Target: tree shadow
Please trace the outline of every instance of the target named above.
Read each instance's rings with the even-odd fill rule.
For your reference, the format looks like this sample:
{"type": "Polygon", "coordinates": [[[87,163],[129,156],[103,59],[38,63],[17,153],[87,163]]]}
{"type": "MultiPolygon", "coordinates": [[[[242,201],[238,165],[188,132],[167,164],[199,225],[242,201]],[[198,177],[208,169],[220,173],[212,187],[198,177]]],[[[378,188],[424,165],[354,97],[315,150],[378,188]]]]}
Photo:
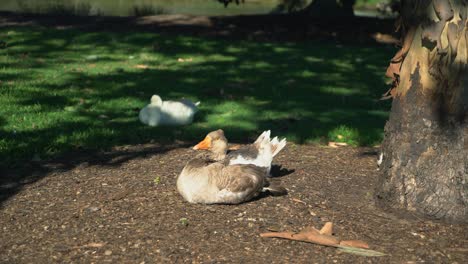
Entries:
{"type": "MultiPolygon", "coordinates": [[[[352,127],[361,135],[359,145],[366,145],[380,139],[389,104],[376,101],[385,85],[381,76],[375,73],[377,68],[384,72],[386,59],[391,57],[393,48],[372,43],[363,45],[337,43],[335,37],[326,41],[283,42],[279,43],[250,41],[249,36],[266,21],[249,26],[241,18],[235,21],[210,19],[217,26],[202,34],[221,34],[219,30],[226,27],[240,31],[235,42],[195,36],[198,29],[182,18],[175,24],[165,25],[158,22],[138,26],[128,18],[123,26],[119,27],[120,18],[72,18],[58,22],[49,17],[19,17],[6,15],[7,26],[0,27],[0,34],[6,37],[8,47],[0,52],[14,59],[0,60],[0,66],[14,70],[2,74],[2,78],[11,83],[6,86],[14,103],[3,112],[10,117],[1,121],[0,136],[7,146],[0,150],[1,158],[0,165],[6,172],[0,179],[2,183],[1,203],[20,190],[21,186],[41,178],[53,171],[69,170],[81,164],[93,164],[103,166],[117,166],[129,160],[150,155],[162,154],[173,148],[188,146],[202,139],[208,131],[223,128],[231,142],[250,143],[264,130],[272,130],[274,135],[287,137],[290,142],[305,143],[315,139],[326,139],[330,131],[341,125],[352,127]],[[147,127],[138,122],[138,109],[144,106],[155,92],[165,98],[177,98],[184,97],[202,102],[193,125],[181,127],[147,127]],[[158,145],[133,151],[109,150],[116,146],[144,144],[154,140],[158,145]],[[59,29],[17,26],[33,21],[35,25],[63,27],[59,29]],[[178,63],[177,58],[197,55],[191,63],[178,63]],[[46,115],[47,119],[37,125],[33,119],[37,113],[46,115]],[[136,63],[150,65],[149,69],[139,69],[129,66],[136,63]],[[26,166],[36,156],[43,161],[26,166]],[[23,116],[15,116],[16,109],[22,109],[23,116]],[[18,82],[26,82],[29,86],[14,86],[18,82]],[[171,30],[177,36],[160,33],[171,30]],[[192,36],[183,35],[185,26],[192,36]],[[132,63],[131,56],[140,56],[132,63]],[[161,64],[155,57],[165,59],[161,64]],[[175,140],[188,143],[174,144],[175,140]],[[130,33],[124,28],[136,30],[130,33]],[[57,72],[64,74],[57,78],[57,72]]],[[[275,40],[284,37],[282,32],[269,27],[267,31],[275,40]]],[[[284,176],[294,171],[275,167],[275,176],[284,176]]]]}

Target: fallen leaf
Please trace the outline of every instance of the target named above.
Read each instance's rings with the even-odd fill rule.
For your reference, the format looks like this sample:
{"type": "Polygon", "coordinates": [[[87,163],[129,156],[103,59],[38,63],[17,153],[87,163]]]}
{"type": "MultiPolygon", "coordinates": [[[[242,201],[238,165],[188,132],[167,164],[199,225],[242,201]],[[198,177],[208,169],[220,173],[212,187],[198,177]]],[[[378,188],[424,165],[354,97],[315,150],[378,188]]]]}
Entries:
{"type": "Polygon", "coordinates": [[[179,57],[177,61],[180,62],[189,62],[193,61],[193,58],[188,58],[186,59],[180,58],[179,57]]]}
{"type": "Polygon", "coordinates": [[[319,232],[319,233],[323,235],[327,235],[331,236],[333,231],[332,232],[333,228],[333,223],[331,222],[326,222],[325,224],[319,232]]]}
{"type": "Polygon", "coordinates": [[[148,65],[140,64],[139,64],[135,66],[135,68],[142,69],[147,69],[150,67],[148,65]]]}
{"type": "Polygon", "coordinates": [[[319,230],[318,230],[312,226],[306,227],[302,231],[298,233],[292,232],[275,232],[261,233],[259,236],[269,238],[280,238],[298,241],[308,242],[326,246],[336,247],[342,249],[347,253],[360,254],[373,254],[377,255],[382,253],[374,251],[375,252],[359,251],[359,249],[368,249],[369,245],[365,242],[360,240],[342,240],[337,237],[332,235],[333,233],[333,222],[328,222],[319,230]]]}
{"type": "Polygon", "coordinates": [[[308,226],[310,227],[307,227],[302,230],[301,229],[301,233],[307,233],[320,234],[320,231],[318,230],[314,227],[312,226],[308,226]]]}
{"type": "Polygon", "coordinates": [[[304,204],[305,206],[306,204],[307,203],[303,201],[296,198],[291,198],[292,201],[304,204]]]}
{"type": "Polygon", "coordinates": [[[104,246],[106,244],[102,243],[90,243],[86,245],[86,247],[90,247],[99,248],[104,246]]]}
{"type": "Polygon", "coordinates": [[[83,248],[100,248],[104,246],[105,244],[106,243],[93,242],[91,243],[89,243],[85,245],[79,246],[78,246],[72,247],[76,249],[83,248]]]}
{"type": "Polygon", "coordinates": [[[328,146],[334,148],[342,147],[343,146],[347,146],[348,144],[344,142],[336,142],[330,141],[329,143],[328,141],[328,146]]]}
{"type": "Polygon", "coordinates": [[[277,232],[263,233],[259,235],[262,237],[273,238],[284,238],[286,239],[300,241],[313,243],[326,246],[330,246],[337,247],[339,244],[339,240],[333,236],[329,236],[318,234],[312,231],[308,232],[295,233],[291,232],[277,232]]]}
{"type": "Polygon", "coordinates": [[[345,241],[341,241],[340,244],[342,246],[346,246],[360,248],[368,249],[369,247],[369,246],[366,242],[359,240],[347,240],[345,241]]]}
{"type": "Polygon", "coordinates": [[[340,246],[338,247],[341,252],[353,254],[362,256],[377,257],[381,256],[385,256],[386,254],[376,251],[372,250],[359,248],[344,246],[340,246]]]}

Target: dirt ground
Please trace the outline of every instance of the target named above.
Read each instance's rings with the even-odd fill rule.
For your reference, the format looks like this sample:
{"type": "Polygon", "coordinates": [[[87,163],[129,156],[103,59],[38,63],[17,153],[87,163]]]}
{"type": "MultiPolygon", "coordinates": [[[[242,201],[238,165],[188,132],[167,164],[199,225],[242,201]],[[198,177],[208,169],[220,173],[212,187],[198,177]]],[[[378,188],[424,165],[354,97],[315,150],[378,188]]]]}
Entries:
{"type": "Polygon", "coordinates": [[[186,263],[445,263],[465,263],[468,258],[468,238],[466,225],[445,224],[416,218],[400,218],[375,207],[373,193],[374,183],[379,173],[376,163],[376,149],[343,147],[337,149],[314,145],[289,145],[276,157],[273,177],[289,190],[289,195],[279,197],[265,196],[242,205],[195,205],[185,202],[176,190],[176,178],[186,162],[196,152],[186,146],[164,148],[153,145],[129,146],[86,158],[71,165],[65,159],[43,164],[40,179],[24,186],[2,204],[0,215],[1,229],[0,258],[3,263],[186,263]],[[372,249],[385,253],[385,257],[363,257],[340,252],[334,248],[273,238],[261,238],[258,234],[272,230],[298,231],[307,226],[321,227],[328,220],[335,224],[335,235],[347,239],[360,239],[369,243],[372,249]]]}

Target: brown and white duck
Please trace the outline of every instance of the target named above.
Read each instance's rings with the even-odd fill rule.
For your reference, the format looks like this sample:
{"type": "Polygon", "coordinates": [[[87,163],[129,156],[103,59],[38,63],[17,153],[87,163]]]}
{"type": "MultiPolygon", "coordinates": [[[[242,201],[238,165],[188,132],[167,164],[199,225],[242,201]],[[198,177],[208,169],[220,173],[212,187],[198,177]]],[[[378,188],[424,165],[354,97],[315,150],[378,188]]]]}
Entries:
{"type": "Polygon", "coordinates": [[[222,130],[216,130],[208,134],[205,139],[196,145],[193,149],[206,149],[210,152],[203,152],[188,162],[177,179],[177,189],[184,199],[191,203],[216,204],[237,204],[248,201],[255,197],[261,192],[268,191],[274,195],[286,194],[286,189],[280,186],[270,185],[266,177],[267,173],[266,168],[261,167],[251,164],[238,164],[230,165],[226,155],[228,147],[228,142],[222,130]]]}
{"type": "MultiPolygon", "coordinates": [[[[286,146],[287,142],[285,138],[280,141],[278,137],[270,138],[271,133],[270,129],[262,133],[256,140],[253,144],[246,145],[228,153],[226,158],[229,162],[228,161],[229,165],[242,164],[251,164],[255,165],[259,167],[266,168],[267,176],[270,177],[271,166],[274,157],[286,146]]],[[[201,145],[196,148],[198,149],[206,149],[206,145],[201,145]]]]}

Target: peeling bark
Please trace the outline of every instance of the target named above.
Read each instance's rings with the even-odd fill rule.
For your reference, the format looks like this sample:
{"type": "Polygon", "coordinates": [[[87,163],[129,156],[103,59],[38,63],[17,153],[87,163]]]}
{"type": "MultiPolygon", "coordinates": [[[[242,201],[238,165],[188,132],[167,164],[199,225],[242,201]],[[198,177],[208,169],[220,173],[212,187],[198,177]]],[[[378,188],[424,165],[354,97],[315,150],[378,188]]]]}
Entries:
{"type": "MultiPolygon", "coordinates": [[[[427,8],[426,16],[420,16],[418,20],[403,17],[404,28],[416,28],[410,47],[402,62],[398,77],[399,81],[397,85],[390,116],[385,128],[385,138],[382,144],[383,161],[381,165],[382,174],[376,192],[377,200],[382,206],[400,211],[404,210],[439,219],[468,222],[468,150],[467,146],[468,136],[467,116],[468,104],[468,49],[466,19],[466,1],[458,0],[433,0],[431,5],[427,8]],[[437,49],[428,45],[425,41],[434,42],[437,49]],[[433,21],[436,26],[428,27],[427,21],[433,21]],[[460,21],[464,17],[466,21],[460,21]]],[[[419,1],[406,1],[402,9],[414,9],[419,1]]]]}

